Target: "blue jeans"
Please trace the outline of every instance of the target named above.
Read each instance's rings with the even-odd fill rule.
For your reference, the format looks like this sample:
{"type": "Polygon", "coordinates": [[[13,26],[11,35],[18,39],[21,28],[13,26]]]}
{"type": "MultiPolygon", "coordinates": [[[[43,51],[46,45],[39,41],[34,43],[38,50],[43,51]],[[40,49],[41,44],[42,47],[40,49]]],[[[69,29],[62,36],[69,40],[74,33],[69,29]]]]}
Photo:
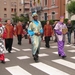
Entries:
{"type": "Polygon", "coordinates": [[[71,32],[68,32],[67,35],[68,39],[68,43],[71,43],[71,32]]]}

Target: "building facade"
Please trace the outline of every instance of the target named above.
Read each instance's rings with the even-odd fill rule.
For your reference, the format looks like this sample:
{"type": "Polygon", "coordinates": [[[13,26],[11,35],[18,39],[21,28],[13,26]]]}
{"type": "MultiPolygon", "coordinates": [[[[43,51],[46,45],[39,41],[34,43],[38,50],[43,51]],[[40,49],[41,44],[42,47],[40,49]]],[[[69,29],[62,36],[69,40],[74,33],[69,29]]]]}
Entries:
{"type": "Polygon", "coordinates": [[[19,16],[22,14],[27,14],[29,12],[30,6],[30,0],[23,0],[23,5],[21,0],[0,0],[0,16],[3,20],[3,21],[8,19],[12,19],[13,16],[16,12],[18,17],[19,16]]]}
{"type": "MultiPolygon", "coordinates": [[[[38,4],[38,2],[36,2],[37,4],[35,4],[35,6],[33,7],[33,9],[36,9],[37,12],[40,18],[39,19],[41,20],[50,20],[50,19],[53,19],[53,20],[56,19],[59,20],[60,16],[65,16],[65,0],[39,0],[41,2],[38,4]],[[39,8],[40,6],[41,8],[39,8]],[[39,9],[38,8],[39,8],[39,9]]],[[[35,0],[35,1],[37,1],[37,0],[35,0]]],[[[34,0],[33,0],[34,1],[34,0]]],[[[32,2],[33,3],[33,2],[32,2]]]]}

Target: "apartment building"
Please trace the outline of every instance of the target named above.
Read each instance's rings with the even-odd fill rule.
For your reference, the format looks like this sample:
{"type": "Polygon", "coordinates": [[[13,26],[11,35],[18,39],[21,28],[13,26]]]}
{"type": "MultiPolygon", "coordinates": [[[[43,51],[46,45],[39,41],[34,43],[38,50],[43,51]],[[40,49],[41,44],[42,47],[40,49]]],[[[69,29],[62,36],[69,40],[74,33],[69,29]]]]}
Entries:
{"type": "MultiPolygon", "coordinates": [[[[40,0],[40,4],[38,5],[37,1],[36,3],[37,3],[33,8],[34,10],[35,8],[40,18],[38,19],[43,20],[47,20],[54,19],[52,20],[57,19],[57,21],[60,17],[61,16],[65,16],[65,0],[40,0]]],[[[34,0],[36,1],[38,0],[34,0]]],[[[33,3],[33,2],[32,1],[32,3],[33,3]]]]}
{"type": "Polygon", "coordinates": [[[0,16],[3,20],[12,19],[13,16],[16,12],[18,17],[19,16],[22,14],[27,14],[29,12],[30,6],[30,0],[23,0],[23,2],[22,4],[22,0],[0,0],[0,16]]]}

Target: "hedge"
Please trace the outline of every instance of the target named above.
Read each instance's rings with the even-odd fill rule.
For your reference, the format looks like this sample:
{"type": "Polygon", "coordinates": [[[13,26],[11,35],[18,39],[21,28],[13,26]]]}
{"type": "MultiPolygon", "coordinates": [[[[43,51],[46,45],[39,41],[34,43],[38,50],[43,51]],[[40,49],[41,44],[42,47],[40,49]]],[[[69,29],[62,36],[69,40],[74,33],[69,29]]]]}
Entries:
{"type": "MultiPolygon", "coordinates": [[[[53,25],[55,21],[60,21],[58,20],[50,20],[50,24],[53,25]]],[[[47,21],[41,21],[42,27],[44,27],[44,25],[45,25],[47,21]]],[[[75,24],[75,20],[71,20],[73,27],[75,24]]],[[[68,19],[66,19],[63,21],[67,24],[68,19]]]]}

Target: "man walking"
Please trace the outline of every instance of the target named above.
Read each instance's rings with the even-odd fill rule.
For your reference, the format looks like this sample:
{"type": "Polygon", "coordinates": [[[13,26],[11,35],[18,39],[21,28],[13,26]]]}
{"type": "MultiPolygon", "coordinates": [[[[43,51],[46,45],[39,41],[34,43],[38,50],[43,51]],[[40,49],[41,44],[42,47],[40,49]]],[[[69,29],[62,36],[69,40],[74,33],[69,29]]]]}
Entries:
{"type": "Polygon", "coordinates": [[[9,53],[11,53],[13,41],[14,29],[15,28],[11,25],[11,21],[9,20],[7,20],[7,24],[5,25],[6,33],[5,43],[6,49],[7,49],[9,53]]]}
{"type": "Polygon", "coordinates": [[[71,44],[71,39],[72,27],[71,20],[68,20],[67,25],[68,31],[67,35],[68,39],[68,44],[71,44]]]}
{"type": "Polygon", "coordinates": [[[62,56],[60,57],[65,58],[66,56],[65,52],[64,51],[64,47],[65,39],[65,35],[67,32],[67,28],[65,24],[64,23],[64,17],[60,17],[60,20],[56,25],[54,29],[55,29],[55,34],[56,32],[58,46],[58,52],[59,56],[62,56]]]}
{"type": "Polygon", "coordinates": [[[18,45],[21,45],[22,38],[23,34],[23,30],[22,23],[19,21],[17,24],[16,29],[16,33],[18,41],[18,45]]]}
{"type": "Polygon", "coordinates": [[[33,13],[32,18],[33,16],[33,20],[30,24],[28,30],[28,34],[29,34],[31,38],[32,48],[32,54],[35,61],[36,62],[38,62],[38,56],[40,47],[41,39],[41,35],[43,32],[43,31],[40,21],[38,21],[38,17],[37,13],[33,13]]]}

